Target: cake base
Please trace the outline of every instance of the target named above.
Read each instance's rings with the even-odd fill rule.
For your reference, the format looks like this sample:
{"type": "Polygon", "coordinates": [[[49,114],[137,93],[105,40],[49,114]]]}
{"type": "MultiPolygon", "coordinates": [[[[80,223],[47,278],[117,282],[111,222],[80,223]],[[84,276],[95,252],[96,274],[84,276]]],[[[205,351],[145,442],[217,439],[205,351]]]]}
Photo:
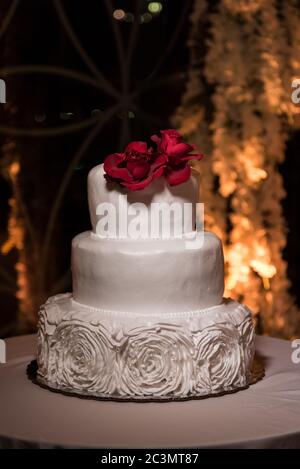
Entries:
{"type": "Polygon", "coordinates": [[[197,311],[153,314],[110,311],[87,307],[74,301],[71,293],[51,297],[41,309],[39,314],[38,337],[38,368],[36,381],[41,385],[66,394],[77,395],[90,398],[143,401],[164,400],[182,400],[220,395],[246,388],[257,378],[252,368],[254,353],[254,331],[250,312],[246,307],[231,300],[225,300],[220,305],[197,311]]]}
{"type": "Polygon", "coordinates": [[[158,398],[131,397],[109,396],[105,395],[101,396],[94,396],[87,393],[71,391],[64,391],[60,389],[51,387],[38,378],[37,372],[38,368],[37,361],[34,360],[29,363],[26,369],[26,373],[29,379],[32,383],[52,392],[62,394],[71,397],[75,397],[83,399],[89,399],[102,401],[131,402],[145,403],[146,402],[168,402],[206,399],[213,397],[219,397],[228,394],[232,394],[247,389],[252,385],[263,379],[265,375],[265,371],[262,358],[256,354],[255,355],[252,366],[250,383],[246,386],[229,391],[225,391],[218,393],[199,396],[177,397],[166,397],[166,396],[158,398]]]}

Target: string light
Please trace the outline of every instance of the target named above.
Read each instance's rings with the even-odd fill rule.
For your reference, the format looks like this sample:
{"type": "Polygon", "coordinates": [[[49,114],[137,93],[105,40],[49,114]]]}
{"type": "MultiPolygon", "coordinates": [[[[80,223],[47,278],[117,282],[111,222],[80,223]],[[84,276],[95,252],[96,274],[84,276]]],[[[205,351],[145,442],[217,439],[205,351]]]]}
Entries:
{"type": "MultiPolygon", "coordinates": [[[[139,22],[143,24],[144,23],[148,23],[153,19],[153,15],[156,16],[162,11],[162,4],[159,2],[150,2],[148,5],[148,11],[139,16],[139,22]]],[[[114,10],[113,15],[114,19],[120,21],[122,20],[129,23],[133,23],[135,19],[134,15],[132,13],[128,12],[127,13],[122,9],[118,9],[114,10]]]]}

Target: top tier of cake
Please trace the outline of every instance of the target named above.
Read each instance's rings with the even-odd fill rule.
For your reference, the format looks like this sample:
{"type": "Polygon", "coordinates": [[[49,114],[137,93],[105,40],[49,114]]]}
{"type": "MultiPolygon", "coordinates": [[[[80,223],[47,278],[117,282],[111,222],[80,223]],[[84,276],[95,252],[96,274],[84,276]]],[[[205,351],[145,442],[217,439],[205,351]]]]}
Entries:
{"type": "Polygon", "coordinates": [[[124,188],[115,183],[107,182],[104,176],[103,164],[93,167],[88,176],[88,197],[90,214],[93,232],[101,238],[134,238],[163,239],[181,238],[195,230],[196,216],[196,204],[198,200],[198,179],[192,175],[188,182],[172,187],[162,177],[154,181],[147,187],[141,191],[131,191],[124,188]]]}

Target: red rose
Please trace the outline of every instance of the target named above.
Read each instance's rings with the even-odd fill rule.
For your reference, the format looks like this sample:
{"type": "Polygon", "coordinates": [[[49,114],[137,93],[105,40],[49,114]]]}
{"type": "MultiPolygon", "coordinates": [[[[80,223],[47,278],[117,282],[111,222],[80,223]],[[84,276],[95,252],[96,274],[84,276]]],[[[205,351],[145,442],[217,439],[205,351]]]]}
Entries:
{"type": "Polygon", "coordinates": [[[180,184],[187,181],[189,179],[191,172],[190,166],[188,164],[188,160],[201,160],[204,155],[200,154],[191,154],[195,147],[184,142],[183,138],[175,129],[173,129],[160,131],[161,137],[155,135],[150,138],[157,144],[157,150],[159,154],[166,156],[168,161],[164,171],[164,174],[168,182],[171,186],[180,184]]]}
{"type": "Polygon", "coordinates": [[[152,181],[164,175],[168,182],[172,186],[186,182],[190,177],[191,171],[188,161],[202,159],[204,155],[191,153],[195,147],[185,142],[180,134],[174,129],[160,131],[161,137],[155,135],[151,138],[157,145],[157,152],[147,148],[146,142],[132,142],[126,148],[124,153],[116,153],[108,156],[104,163],[105,176],[108,181],[116,182],[125,187],[133,191],[143,189],[149,185],[152,181]]]}
{"type": "Polygon", "coordinates": [[[154,180],[162,176],[167,159],[166,155],[162,154],[153,154],[152,149],[148,150],[146,142],[131,142],[126,148],[124,153],[117,153],[109,155],[105,160],[104,165],[105,176],[108,181],[116,182],[125,187],[133,191],[144,189],[146,187],[154,180]]]}

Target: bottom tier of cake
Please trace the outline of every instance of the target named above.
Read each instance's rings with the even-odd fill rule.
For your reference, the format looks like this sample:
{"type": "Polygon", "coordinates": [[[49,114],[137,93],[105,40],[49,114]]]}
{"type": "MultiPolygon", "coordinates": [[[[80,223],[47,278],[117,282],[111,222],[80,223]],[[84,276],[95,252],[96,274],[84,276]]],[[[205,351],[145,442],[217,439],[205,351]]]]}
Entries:
{"type": "Polygon", "coordinates": [[[221,305],[197,311],[154,314],[154,315],[125,312],[108,311],[85,306],[74,301],[71,294],[62,294],[50,298],[42,307],[39,314],[38,337],[38,382],[58,391],[92,397],[119,399],[154,400],[163,399],[185,399],[233,391],[248,386],[251,380],[251,370],[254,353],[254,331],[250,312],[246,307],[231,300],[224,300],[221,305]]]}

